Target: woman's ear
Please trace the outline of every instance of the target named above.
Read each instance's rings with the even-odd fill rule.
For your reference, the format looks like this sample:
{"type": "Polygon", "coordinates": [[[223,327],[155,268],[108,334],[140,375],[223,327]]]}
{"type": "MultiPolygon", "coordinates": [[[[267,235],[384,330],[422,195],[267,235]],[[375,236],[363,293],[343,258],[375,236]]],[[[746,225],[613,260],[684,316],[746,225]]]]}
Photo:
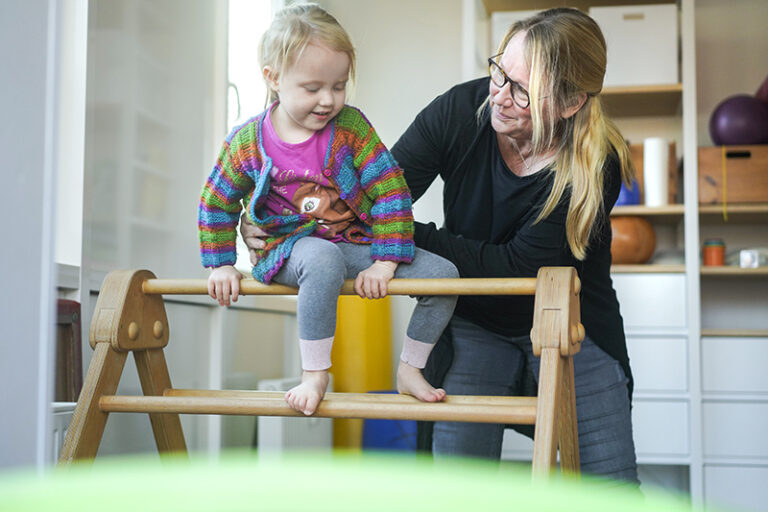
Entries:
{"type": "Polygon", "coordinates": [[[570,105],[565,108],[563,112],[561,117],[564,119],[568,119],[574,115],[582,108],[585,103],[587,99],[587,95],[585,92],[581,92],[575,97],[575,101],[570,105]]]}
{"type": "Polygon", "coordinates": [[[275,92],[279,92],[278,76],[277,72],[273,70],[270,66],[265,66],[262,71],[263,76],[270,89],[275,92]]]}

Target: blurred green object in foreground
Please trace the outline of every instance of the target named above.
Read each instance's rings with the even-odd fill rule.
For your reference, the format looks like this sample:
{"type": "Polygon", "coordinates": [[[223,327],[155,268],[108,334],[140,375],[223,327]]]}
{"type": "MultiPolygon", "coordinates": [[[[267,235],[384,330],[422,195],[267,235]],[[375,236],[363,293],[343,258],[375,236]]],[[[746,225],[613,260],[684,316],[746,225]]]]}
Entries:
{"type": "Polygon", "coordinates": [[[96,463],[57,469],[41,476],[32,472],[0,473],[0,511],[107,511],[111,512],[130,511],[313,511],[379,511],[424,510],[572,512],[618,511],[691,512],[690,503],[682,497],[645,492],[643,497],[637,490],[584,478],[578,481],[557,476],[547,483],[532,483],[529,469],[488,464],[467,460],[434,461],[420,458],[377,455],[338,454],[331,456],[293,454],[281,458],[248,454],[226,454],[218,461],[171,459],[161,463],[157,457],[98,459],[96,463]]]}

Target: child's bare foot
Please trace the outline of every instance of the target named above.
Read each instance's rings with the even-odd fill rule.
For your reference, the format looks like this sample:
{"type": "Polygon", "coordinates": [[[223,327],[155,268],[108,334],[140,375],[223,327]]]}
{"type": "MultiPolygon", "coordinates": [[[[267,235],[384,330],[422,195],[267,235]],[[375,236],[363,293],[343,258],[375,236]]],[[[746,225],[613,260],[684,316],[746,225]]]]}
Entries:
{"type": "Polygon", "coordinates": [[[328,370],[321,370],[319,371],[303,371],[301,384],[289,390],[285,395],[285,400],[291,408],[306,415],[311,415],[314,413],[325,394],[329,380],[328,370]]]}
{"type": "Polygon", "coordinates": [[[399,393],[411,395],[424,402],[433,402],[445,400],[446,392],[441,388],[435,388],[430,385],[423,376],[422,372],[420,369],[410,365],[401,360],[399,363],[397,373],[397,389],[399,393]]]}

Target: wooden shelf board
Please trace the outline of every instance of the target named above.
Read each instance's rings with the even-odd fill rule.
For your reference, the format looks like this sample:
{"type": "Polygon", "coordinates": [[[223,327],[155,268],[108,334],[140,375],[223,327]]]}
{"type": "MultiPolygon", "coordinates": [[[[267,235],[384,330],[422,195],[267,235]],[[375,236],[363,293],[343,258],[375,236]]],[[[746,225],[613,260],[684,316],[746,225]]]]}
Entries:
{"type": "Polygon", "coordinates": [[[608,87],[604,88],[601,95],[607,114],[612,117],[672,116],[681,113],[682,84],[678,84],[623,87],[608,87]]]}
{"type": "Polygon", "coordinates": [[[637,216],[642,217],[654,224],[678,224],[682,222],[685,209],[684,205],[680,204],[674,204],[665,206],[653,207],[649,207],[642,205],[633,205],[615,206],[611,212],[611,217],[628,216],[637,216]]]}
{"type": "MultiPolygon", "coordinates": [[[[685,211],[685,205],[681,204],[673,204],[665,206],[651,207],[641,205],[625,205],[615,206],[610,214],[613,216],[641,216],[645,217],[660,216],[683,216],[685,211]]],[[[753,218],[759,218],[764,221],[767,214],[768,216],[768,203],[757,203],[753,204],[730,204],[726,205],[726,209],[729,216],[733,216],[741,219],[745,217],[753,218]]],[[[698,209],[700,217],[722,217],[723,213],[723,205],[719,204],[711,205],[700,205],[698,209]]]]}
{"type": "Polygon", "coordinates": [[[768,276],[768,267],[750,268],[744,268],[733,266],[716,266],[708,267],[702,266],[700,272],[702,276],[768,276]]]}
{"type": "MultiPolygon", "coordinates": [[[[740,222],[766,222],[768,219],[768,203],[754,203],[748,204],[727,204],[725,208],[728,217],[728,221],[732,220],[740,222]]],[[[722,204],[711,204],[707,205],[699,205],[699,216],[711,222],[717,220],[722,222],[726,222],[724,215],[724,209],[722,204]]]]}
{"type": "Polygon", "coordinates": [[[768,337],[768,329],[727,329],[705,328],[701,328],[701,336],[724,337],[768,337]]]}
{"type": "Polygon", "coordinates": [[[685,273],[685,265],[680,264],[678,265],[671,264],[667,265],[643,264],[638,264],[634,265],[612,265],[611,270],[612,273],[685,273]]]}
{"type": "Polygon", "coordinates": [[[633,216],[654,217],[658,216],[681,217],[684,215],[685,208],[683,204],[674,204],[665,206],[651,207],[640,205],[627,205],[615,206],[611,212],[611,216],[633,216]]]}
{"type": "MultiPolygon", "coordinates": [[[[488,14],[494,11],[525,10],[545,9],[552,7],[574,7],[586,12],[592,6],[636,5],[638,0],[533,0],[482,0],[488,14]]],[[[668,0],[643,0],[642,4],[668,4],[675,2],[668,0]]]]}

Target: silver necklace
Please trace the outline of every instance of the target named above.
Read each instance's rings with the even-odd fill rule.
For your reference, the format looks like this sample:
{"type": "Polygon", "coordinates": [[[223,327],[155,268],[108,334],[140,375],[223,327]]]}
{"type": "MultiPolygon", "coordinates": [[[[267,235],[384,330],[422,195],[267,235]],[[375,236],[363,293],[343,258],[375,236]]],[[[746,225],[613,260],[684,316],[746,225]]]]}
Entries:
{"type": "Polygon", "coordinates": [[[531,171],[529,166],[526,162],[524,157],[519,149],[517,142],[513,138],[513,145],[515,148],[518,154],[519,155],[524,166],[527,171],[531,171]]]}

